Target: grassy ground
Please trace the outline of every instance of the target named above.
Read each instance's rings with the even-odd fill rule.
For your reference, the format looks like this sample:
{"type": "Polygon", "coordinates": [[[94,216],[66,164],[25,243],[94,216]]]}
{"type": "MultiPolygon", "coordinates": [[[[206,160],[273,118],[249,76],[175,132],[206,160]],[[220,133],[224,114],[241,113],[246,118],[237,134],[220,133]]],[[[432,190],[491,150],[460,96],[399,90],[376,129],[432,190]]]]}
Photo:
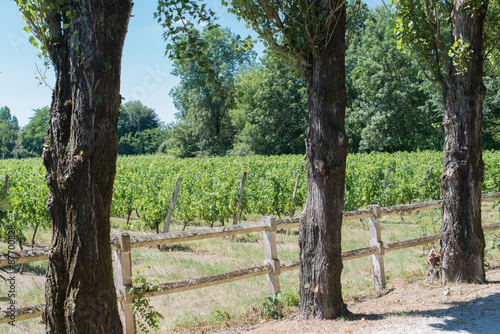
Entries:
{"type": "MultiPolygon", "coordinates": [[[[150,302],[162,316],[159,333],[176,333],[201,332],[216,328],[260,321],[267,290],[265,277],[259,276],[254,278],[202,289],[151,298],[150,302]]],[[[196,241],[171,246],[165,251],[160,251],[155,247],[132,250],[133,269],[152,283],[158,283],[204,276],[262,264],[264,257],[262,237],[259,233],[196,241]]],[[[382,222],[382,239],[386,243],[438,233],[440,221],[439,210],[427,210],[412,215],[383,217],[382,222]]],[[[430,248],[437,245],[426,245],[408,249],[390,252],[385,255],[385,265],[388,282],[417,282],[425,279],[427,269],[426,258],[430,248]]],[[[374,293],[371,261],[369,257],[344,262],[343,275],[343,295],[346,300],[357,300],[374,293]]],[[[16,300],[19,305],[31,305],[44,302],[44,278],[46,262],[39,262],[24,266],[24,274],[16,274],[16,300]]],[[[343,223],[343,251],[369,245],[368,222],[357,220],[343,223]]],[[[279,278],[286,302],[285,312],[295,311],[298,300],[298,271],[283,273],[279,278]]],[[[283,261],[298,259],[298,229],[291,229],[290,234],[278,233],[278,257],[283,261]]],[[[44,328],[39,318],[17,323],[13,329],[6,325],[0,326],[0,333],[42,333],[44,328]]],[[[486,261],[500,259],[500,232],[488,232],[486,236],[486,261]]],[[[483,223],[499,222],[499,210],[488,203],[483,206],[483,223]]],[[[42,245],[49,245],[49,231],[41,230],[37,242],[42,245]]],[[[119,232],[126,222],[122,219],[112,219],[112,229],[114,233],[119,232]]],[[[7,294],[6,284],[0,284],[0,297],[7,294]]],[[[182,226],[174,223],[172,230],[179,230],[182,226]]],[[[144,234],[144,231],[132,231],[131,234],[144,234]]],[[[248,216],[254,220],[258,217],[248,216]]],[[[5,249],[6,244],[0,244],[5,249]]]]}

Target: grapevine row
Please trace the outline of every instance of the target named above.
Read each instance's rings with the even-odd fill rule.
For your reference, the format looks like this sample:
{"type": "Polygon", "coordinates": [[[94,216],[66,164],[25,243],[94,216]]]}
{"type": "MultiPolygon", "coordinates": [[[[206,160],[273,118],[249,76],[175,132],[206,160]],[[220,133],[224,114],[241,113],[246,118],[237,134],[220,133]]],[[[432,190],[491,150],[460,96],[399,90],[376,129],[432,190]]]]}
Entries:
{"type": "MultiPolygon", "coordinates": [[[[242,171],[248,171],[240,209],[245,213],[282,216],[287,215],[296,208],[303,208],[307,194],[306,176],[303,166],[303,156],[266,156],[178,159],[162,156],[118,157],[117,169],[112,206],[112,216],[126,217],[135,208],[140,214],[140,220],[134,220],[130,227],[153,229],[165,219],[175,184],[179,176],[184,178],[174,211],[174,220],[185,222],[200,220],[210,224],[215,222],[226,223],[232,219],[236,209],[242,171]],[[301,179],[294,204],[291,197],[298,173],[301,179]]],[[[345,202],[345,210],[349,211],[371,204],[385,206],[440,199],[439,179],[442,171],[441,152],[424,152],[376,153],[349,155],[347,163],[345,202]],[[391,169],[386,186],[385,181],[389,167],[391,169]]],[[[10,215],[11,224],[16,224],[20,233],[28,227],[47,226],[49,221],[45,206],[48,190],[45,184],[45,171],[40,159],[0,160],[0,173],[10,175],[8,192],[14,208],[10,215]]],[[[485,174],[483,192],[500,191],[500,151],[484,152],[485,174]]]]}

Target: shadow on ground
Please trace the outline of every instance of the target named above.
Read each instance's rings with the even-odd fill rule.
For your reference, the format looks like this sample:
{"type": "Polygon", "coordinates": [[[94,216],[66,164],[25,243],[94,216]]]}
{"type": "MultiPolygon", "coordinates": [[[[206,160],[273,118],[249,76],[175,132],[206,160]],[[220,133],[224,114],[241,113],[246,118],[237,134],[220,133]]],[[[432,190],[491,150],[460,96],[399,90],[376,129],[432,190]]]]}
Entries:
{"type": "MultiPolygon", "coordinates": [[[[380,314],[353,314],[351,320],[359,320],[363,319],[375,321],[386,319],[389,317],[417,317],[427,319],[422,321],[422,333],[427,333],[427,331],[438,332],[455,332],[475,334],[500,334],[500,292],[489,296],[477,298],[471,301],[443,303],[443,307],[439,309],[426,311],[399,312],[380,314]]],[[[500,285],[499,281],[488,282],[492,284],[500,285]]],[[[411,328],[417,330],[421,328],[411,328]]]]}

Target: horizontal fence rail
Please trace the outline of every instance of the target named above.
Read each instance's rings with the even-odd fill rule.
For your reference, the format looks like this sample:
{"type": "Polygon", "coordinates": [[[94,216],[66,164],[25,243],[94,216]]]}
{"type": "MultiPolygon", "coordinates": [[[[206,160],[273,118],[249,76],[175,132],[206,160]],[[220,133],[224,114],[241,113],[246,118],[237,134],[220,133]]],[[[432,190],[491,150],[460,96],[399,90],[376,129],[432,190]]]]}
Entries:
{"type": "MultiPolygon", "coordinates": [[[[266,231],[268,227],[264,222],[261,221],[257,222],[237,225],[225,226],[177,232],[173,232],[154,234],[142,236],[131,236],[131,247],[134,248],[154,246],[162,244],[172,244],[181,242],[207,239],[242,234],[266,231]]],[[[119,235],[114,234],[111,238],[112,249],[117,250],[120,248],[119,235]]]]}
{"type": "Polygon", "coordinates": [[[213,275],[200,277],[186,280],[164,283],[150,287],[146,292],[152,296],[155,296],[197,289],[221,284],[263,275],[269,274],[274,270],[270,264],[266,264],[261,266],[251,267],[213,275]]]}
{"type": "MultiPolygon", "coordinates": [[[[298,260],[284,262],[280,263],[276,255],[276,243],[275,236],[276,230],[299,227],[300,217],[277,220],[271,217],[264,217],[262,221],[237,225],[176,232],[163,233],[141,236],[128,236],[128,234],[114,234],[111,238],[111,247],[115,254],[115,264],[117,268],[117,279],[118,301],[125,316],[124,333],[135,333],[135,321],[131,312],[131,304],[135,296],[129,293],[132,288],[131,279],[132,270],[130,257],[132,248],[144,247],[214,238],[249,233],[263,232],[266,257],[264,265],[236,270],[224,273],[173,282],[162,283],[148,287],[147,295],[156,296],[202,288],[253,277],[267,275],[269,291],[276,293],[279,289],[279,282],[278,278],[280,273],[300,269],[300,264],[298,260]],[[265,244],[268,239],[269,245],[265,244]]],[[[390,243],[384,246],[380,234],[380,220],[382,216],[393,215],[438,208],[441,206],[442,201],[433,201],[387,207],[371,206],[363,210],[344,212],[343,221],[369,218],[371,239],[370,246],[341,252],[343,261],[369,256],[373,257],[375,280],[376,288],[385,288],[385,273],[383,269],[383,256],[385,252],[408,248],[439,241],[439,234],[390,243]]],[[[19,251],[0,252],[0,266],[10,265],[13,261],[17,264],[48,260],[50,253],[50,248],[39,248],[19,251]]],[[[44,308],[44,303],[32,306],[17,307],[15,317],[16,321],[40,317],[44,308]]],[[[486,232],[500,229],[500,222],[484,225],[482,230],[486,232]]],[[[500,192],[482,195],[482,200],[487,201],[500,199],[500,192]]],[[[5,324],[12,320],[8,311],[3,311],[4,315],[0,315],[0,324],[5,324]]]]}
{"type": "Polygon", "coordinates": [[[13,261],[17,264],[29,263],[47,260],[49,257],[50,252],[50,248],[38,248],[34,249],[29,249],[18,251],[8,251],[0,253],[0,266],[5,266],[9,265],[9,261],[13,261]]]}
{"type": "MultiPolygon", "coordinates": [[[[15,321],[20,321],[40,317],[42,316],[42,312],[45,308],[45,304],[37,304],[37,305],[18,307],[16,308],[15,321]]],[[[0,324],[6,324],[12,321],[10,311],[4,310],[1,312],[4,313],[0,319],[0,324]]]]}

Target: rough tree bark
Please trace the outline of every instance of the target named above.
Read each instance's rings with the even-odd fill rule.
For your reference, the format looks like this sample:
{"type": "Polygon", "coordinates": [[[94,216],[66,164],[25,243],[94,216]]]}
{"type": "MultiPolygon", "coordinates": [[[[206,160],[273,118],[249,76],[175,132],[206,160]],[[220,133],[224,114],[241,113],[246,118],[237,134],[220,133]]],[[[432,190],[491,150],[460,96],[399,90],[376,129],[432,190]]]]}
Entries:
{"type": "Polygon", "coordinates": [[[47,172],[47,182],[50,192],[46,207],[51,216],[52,228],[51,250],[46,278],[46,305],[44,316],[47,333],[122,333],[122,328],[117,307],[110,245],[110,210],[117,152],[117,122],[119,117],[121,56],[132,5],[132,0],[69,0],[56,2],[56,11],[49,15],[50,40],[46,44],[56,75],[56,84],[54,89],[43,159],[47,172]],[[68,20],[69,10],[74,17],[68,20]]]}
{"type": "MultiPolygon", "coordinates": [[[[306,134],[306,169],[308,177],[308,194],[306,206],[305,219],[301,219],[299,240],[300,248],[300,298],[299,313],[301,317],[308,318],[312,317],[326,319],[331,319],[348,313],[341,294],[341,274],[343,267],[341,256],[341,231],[343,211],[346,161],[348,142],[345,130],[346,91],[345,84],[345,5],[342,10],[338,11],[332,23],[335,27],[328,42],[318,47],[317,54],[310,57],[311,68],[306,69],[306,78],[308,86],[309,127],[306,134]]],[[[335,1],[321,1],[320,14],[326,18],[339,3],[335,1]]]]}
{"type": "Polygon", "coordinates": [[[443,150],[443,172],[441,176],[442,216],[441,241],[442,267],[441,271],[443,282],[463,281],[472,282],[485,282],[484,261],[484,250],[485,244],[481,221],[481,189],[484,177],[484,164],[482,158],[481,128],[482,124],[482,107],[486,92],[482,79],[483,69],[482,42],[483,26],[488,1],[474,3],[481,6],[474,11],[466,8],[466,2],[458,0],[454,2],[452,17],[452,37],[456,42],[460,39],[470,45],[470,57],[466,63],[464,73],[457,73],[457,66],[454,67],[451,74],[445,77],[442,83],[445,114],[443,123],[445,130],[445,144],[443,150]]]}

